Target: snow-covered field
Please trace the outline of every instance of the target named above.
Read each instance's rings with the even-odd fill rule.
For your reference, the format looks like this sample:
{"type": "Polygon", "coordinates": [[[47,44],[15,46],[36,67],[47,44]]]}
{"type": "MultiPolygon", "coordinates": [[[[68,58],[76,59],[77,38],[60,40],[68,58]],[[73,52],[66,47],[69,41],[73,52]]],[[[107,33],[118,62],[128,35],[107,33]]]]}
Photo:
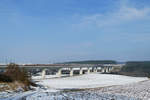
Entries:
{"type": "MultiPolygon", "coordinates": [[[[43,88],[39,87],[35,89],[37,90],[20,93],[11,93],[9,96],[9,93],[5,92],[0,92],[0,96],[4,96],[2,97],[0,97],[0,100],[148,100],[149,97],[150,99],[150,80],[147,79],[149,78],[139,77],[132,77],[119,75],[103,74],[85,74],[85,75],[69,77],[59,78],[55,78],[49,79],[39,80],[38,84],[42,85],[46,88],[43,88]],[[78,91],[65,91],[63,89],[84,89],[86,90],[78,91]]],[[[50,75],[49,78],[51,77],[50,75]]]]}
{"type": "Polygon", "coordinates": [[[91,92],[98,93],[106,93],[118,95],[124,95],[129,97],[138,98],[142,98],[142,100],[150,100],[150,80],[145,81],[136,83],[129,84],[116,86],[107,87],[99,89],[95,89],[91,90],[91,92]]]}
{"type": "MultiPolygon", "coordinates": [[[[46,79],[59,78],[61,76],[55,75],[45,75],[45,79],[46,79]]],[[[41,75],[39,76],[32,76],[32,79],[35,80],[39,80],[43,79],[41,75]]],[[[67,74],[63,74],[62,77],[66,76],[70,76],[67,74]]]]}
{"type": "Polygon", "coordinates": [[[45,86],[46,86],[50,88],[63,89],[76,89],[91,88],[102,87],[116,85],[120,85],[127,84],[135,82],[144,81],[142,80],[147,80],[147,78],[139,77],[132,77],[120,75],[103,74],[98,74],[94,73],[96,74],[86,74],[79,76],[68,77],[62,78],[48,79],[42,80],[39,82],[37,83],[45,86]]]}
{"type": "Polygon", "coordinates": [[[141,100],[143,99],[129,97],[121,95],[108,94],[104,93],[97,93],[89,92],[85,91],[87,92],[71,92],[63,93],[59,92],[55,93],[49,92],[40,92],[27,97],[26,100],[141,100]]]}

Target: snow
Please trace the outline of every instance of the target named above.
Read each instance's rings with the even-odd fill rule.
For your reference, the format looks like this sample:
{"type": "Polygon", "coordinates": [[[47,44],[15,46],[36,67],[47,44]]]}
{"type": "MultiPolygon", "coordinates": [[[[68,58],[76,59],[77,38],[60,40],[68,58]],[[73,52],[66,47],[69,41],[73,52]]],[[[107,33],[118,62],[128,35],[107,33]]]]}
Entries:
{"type": "Polygon", "coordinates": [[[6,92],[0,92],[0,100],[148,100],[149,97],[150,99],[150,80],[147,79],[149,78],[143,77],[134,77],[119,75],[103,74],[94,73],[90,74],[85,74],[83,75],[70,77],[56,78],[53,76],[46,76],[51,79],[42,79],[39,77],[34,78],[39,81],[36,83],[43,86],[44,87],[36,87],[34,91],[30,91],[17,93],[10,92],[12,91],[6,92]],[[84,89],[86,90],[78,91],[70,91],[66,92],[62,90],[65,89],[84,89]]]}
{"type": "Polygon", "coordinates": [[[143,99],[148,100],[150,97],[150,80],[146,80],[148,81],[144,81],[136,83],[129,84],[117,86],[106,87],[104,88],[94,90],[94,89],[90,92],[102,93],[106,93],[120,95],[124,95],[130,97],[138,98],[142,98],[142,100],[145,100],[143,99]]]}
{"type": "MultiPolygon", "coordinates": [[[[46,80],[48,78],[55,78],[59,76],[57,75],[45,75],[46,80]]],[[[37,80],[42,79],[42,76],[32,76],[32,78],[33,80],[37,80]]]]}
{"type": "Polygon", "coordinates": [[[55,93],[44,92],[40,92],[40,93],[35,94],[27,97],[26,100],[140,100],[142,99],[130,98],[126,96],[124,96],[114,95],[101,93],[100,95],[100,93],[84,92],[75,92],[63,93],[59,92],[55,93]]]}
{"type": "MultiPolygon", "coordinates": [[[[45,79],[56,78],[61,77],[58,75],[45,75],[45,79]]],[[[39,80],[43,79],[42,76],[32,76],[32,79],[35,80],[39,80]]],[[[67,74],[63,74],[62,77],[66,76],[70,76],[67,74]]]]}
{"type": "Polygon", "coordinates": [[[102,87],[116,85],[120,85],[127,84],[131,83],[136,82],[147,80],[149,79],[145,77],[134,77],[119,75],[102,74],[98,74],[94,73],[96,74],[87,74],[79,76],[68,77],[62,78],[48,79],[42,80],[39,82],[37,83],[45,86],[46,86],[50,88],[61,89],[80,89],[91,88],[102,87]]]}
{"type": "Polygon", "coordinates": [[[58,92],[58,91],[53,93],[44,91],[36,93],[37,94],[32,95],[27,97],[27,100],[149,100],[150,96],[150,80],[145,80],[145,81],[134,83],[127,84],[123,85],[116,86],[112,86],[100,88],[90,89],[82,91],[66,92],[58,92]]]}
{"type": "Polygon", "coordinates": [[[26,99],[26,97],[31,95],[37,92],[35,91],[26,91],[28,92],[20,93],[14,93],[13,96],[9,96],[6,98],[7,97],[0,99],[1,100],[24,100],[25,97],[26,99]]]}

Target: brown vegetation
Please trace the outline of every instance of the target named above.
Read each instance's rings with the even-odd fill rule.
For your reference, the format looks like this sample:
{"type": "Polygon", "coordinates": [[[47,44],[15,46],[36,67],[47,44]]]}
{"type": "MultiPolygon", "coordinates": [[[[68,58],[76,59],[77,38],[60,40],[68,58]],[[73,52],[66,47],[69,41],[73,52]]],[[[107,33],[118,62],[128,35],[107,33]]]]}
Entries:
{"type": "Polygon", "coordinates": [[[10,83],[10,82],[14,84],[14,85],[14,86],[18,86],[16,85],[15,84],[17,83],[19,86],[19,83],[24,90],[29,90],[30,89],[30,85],[35,85],[35,84],[31,82],[31,79],[29,75],[25,69],[24,68],[20,68],[17,64],[11,63],[11,65],[10,63],[6,69],[6,71],[1,75],[0,76],[0,82],[5,82],[10,83]]]}
{"type": "Polygon", "coordinates": [[[22,89],[23,91],[26,90],[27,90],[26,85],[20,82],[16,81],[12,82],[0,82],[1,88],[0,86],[0,91],[12,90],[13,91],[18,91],[18,89],[22,89]]]}
{"type": "Polygon", "coordinates": [[[10,77],[3,74],[0,74],[0,82],[12,82],[12,79],[10,77]]]}

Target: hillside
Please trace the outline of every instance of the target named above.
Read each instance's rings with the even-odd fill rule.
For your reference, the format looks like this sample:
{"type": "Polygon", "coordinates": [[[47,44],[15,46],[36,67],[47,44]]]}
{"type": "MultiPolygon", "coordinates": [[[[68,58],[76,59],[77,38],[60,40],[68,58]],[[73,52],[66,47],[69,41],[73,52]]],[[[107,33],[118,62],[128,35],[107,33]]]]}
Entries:
{"type": "Polygon", "coordinates": [[[150,61],[129,61],[131,62],[126,62],[126,65],[121,69],[121,73],[128,75],[137,76],[146,76],[150,77],[150,61]]]}

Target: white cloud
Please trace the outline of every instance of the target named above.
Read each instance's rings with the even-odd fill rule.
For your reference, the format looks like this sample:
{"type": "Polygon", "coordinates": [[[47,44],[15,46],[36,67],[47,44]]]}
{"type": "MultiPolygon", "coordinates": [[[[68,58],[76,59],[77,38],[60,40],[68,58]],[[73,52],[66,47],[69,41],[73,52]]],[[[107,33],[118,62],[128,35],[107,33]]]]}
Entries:
{"type": "Polygon", "coordinates": [[[121,19],[131,20],[136,19],[144,18],[149,16],[150,12],[150,8],[145,8],[141,9],[126,7],[122,7],[119,12],[116,13],[115,16],[121,19]]]}
{"type": "Polygon", "coordinates": [[[134,7],[129,7],[125,5],[123,5],[125,6],[121,5],[120,9],[116,10],[112,12],[108,12],[104,14],[99,13],[91,15],[85,16],[80,19],[82,19],[77,25],[77,26],[82,28],[85,27],[92,27],[90,26],[97,27],[113,26],[116,25],[121,24],[125,22],[139,20],[146,19],[150,19],[150,8],[139,8],[141,9],[134,7]]]}

